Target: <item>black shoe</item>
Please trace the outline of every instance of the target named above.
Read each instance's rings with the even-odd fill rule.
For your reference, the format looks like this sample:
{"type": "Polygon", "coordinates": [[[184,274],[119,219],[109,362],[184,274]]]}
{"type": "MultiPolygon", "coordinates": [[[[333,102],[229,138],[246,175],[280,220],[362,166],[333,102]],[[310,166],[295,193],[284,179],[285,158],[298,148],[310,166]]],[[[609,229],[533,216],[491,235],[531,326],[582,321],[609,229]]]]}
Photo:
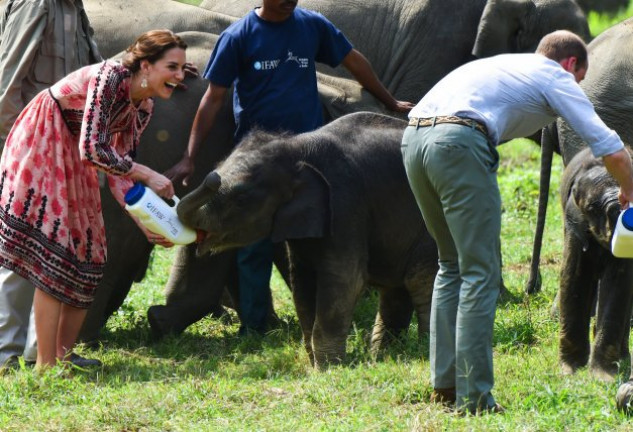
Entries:
{"type": "Polygon", "coordinates": [[[0,365],[0,374],[1,374],[6,371],[12,370],[16,370],[20,369],[19,359],[18,356],[12,356],[5,360],[6,361],[0,365]]]}
{"type": "Polygon", "coordinates": [[[100,367],[104,364],[99,360],[86,358],[72,352],[68,360],[75,366],[82,368],[95,367],[100,367]]]}

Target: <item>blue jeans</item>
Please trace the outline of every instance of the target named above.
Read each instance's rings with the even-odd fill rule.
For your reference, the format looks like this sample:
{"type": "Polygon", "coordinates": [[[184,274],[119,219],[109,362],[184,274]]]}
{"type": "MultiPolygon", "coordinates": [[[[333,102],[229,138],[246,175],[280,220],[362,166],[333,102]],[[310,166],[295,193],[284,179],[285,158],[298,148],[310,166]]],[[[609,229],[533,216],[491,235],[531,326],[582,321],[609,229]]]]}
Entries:
{"type": "Polygon", "coordinates": [[[243,333],[247,330],[253,330],[259,333],[264,333],[267,329],[267,322],[268,314],[272,307],[272,299],[270,289],[270,280],[272,272],[273,258],[273,245],[271,240],[267,238],[240,249],[237,254],[239,289],[240,297],[239,302],[240,306],[242,326],[239,332],[243,333]]]}
{"type": "Polygon", "coordinates": [[[501,274],[500,243],[501,200],[496,176],[498,153],[483,134],[470,127],[452,124],[440,124],[423,128],[407,127],[402,140],[403,158],[409,182],[429,231],[437,243],[439,255],[439,270],[435,280],[432,301],[430,355],[432,384],[436,388],[456,388],[457,408],[473,411],[494,406],[495,402],[491,392],[494,383],[492,351],[492,338],[497,298],[499,294],[501,274]]]}

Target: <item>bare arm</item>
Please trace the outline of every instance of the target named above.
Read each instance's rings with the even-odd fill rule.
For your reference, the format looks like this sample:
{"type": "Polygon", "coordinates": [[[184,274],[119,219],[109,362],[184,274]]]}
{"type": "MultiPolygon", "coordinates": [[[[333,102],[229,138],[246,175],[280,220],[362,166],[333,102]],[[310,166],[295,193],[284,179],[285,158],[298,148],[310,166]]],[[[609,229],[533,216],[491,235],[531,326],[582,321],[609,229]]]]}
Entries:
{"type": "Polygon", "coordinates": [[[379,80],[365,56],[355,49],[352,49],[342,61],[343,66],[353,75],[360,84],[382,102],[389,110],[400,112],[407,112],[413,108],[414,104],[404,101],[397,101],[379,80]]]}
{"type": "Polygon", "coordinates": [[[616,180],[620,186],[620,192],[618,198],[623,209],[628,207],[629,203],[633,202],[633,171],[631,165],[631,159],[627,150],[623,149],[619,151],[603,157],[604,164],[607,170],[616,180]]]}
{"type": "Polygon", "coordinates": [[[207,137],[216,120],[218,114],[224,103],[228,88],[220,86],[211,83],[202,98],[195,116],[191,131],[187,148],[181,160],[171,168],[165,172],[166,176],[175,182],[181,179],[184,186],[187,186],[189,180],[194,171],[194,159],[202,143],[207,137]]]}

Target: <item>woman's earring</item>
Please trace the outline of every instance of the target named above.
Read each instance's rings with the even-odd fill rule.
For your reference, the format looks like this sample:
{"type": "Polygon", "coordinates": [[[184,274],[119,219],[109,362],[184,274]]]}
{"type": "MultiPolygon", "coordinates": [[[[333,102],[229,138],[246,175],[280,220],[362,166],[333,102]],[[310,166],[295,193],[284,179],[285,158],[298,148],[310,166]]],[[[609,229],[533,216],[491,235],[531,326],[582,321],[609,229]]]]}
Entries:
{"type": "Polygon", "coordinates": [[[147,88],[148,86],[147,78],[145,77],[143,77],[141,82],[140,84],[141,88],[147,88]]]}

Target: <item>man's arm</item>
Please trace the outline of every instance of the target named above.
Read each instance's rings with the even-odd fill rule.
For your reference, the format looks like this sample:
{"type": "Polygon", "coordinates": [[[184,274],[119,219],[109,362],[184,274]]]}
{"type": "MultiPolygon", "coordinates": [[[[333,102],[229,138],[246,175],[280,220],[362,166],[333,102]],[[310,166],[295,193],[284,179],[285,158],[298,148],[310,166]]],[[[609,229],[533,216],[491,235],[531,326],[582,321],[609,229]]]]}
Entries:
{"type": "Polygon", "coordinates": [[[181,160],[171,168],[165,172],[165,176],[171,179],[174,183],[182,179],[182,185],[187,186],[189,179],[194,171],[194,159],[199,149],[201,144],[207,137],[216,120],[218,112],[220,111],[224,103],[228,88],[220,86],[210,83],[205,93],[202,98],[195,116],[192,127],[187,148],[181,160]]]}
{"type": "Polygon", "coordinates": [[[353,75],[360,84],[382,102],[389,110],[400,112],[409,112],[415,105],[406,101],[397,101],[379,80],[365,56],[355,49],[352,49],[344,58],[342,61],[343,66],[353,75]]]}
{"type": "Polygon", "coordinates": [[[616,180],[620,186],[620,192],[618,198],[623,209],[628,207],[629,203],[633,202],[633,171],[631,165],[631,158],[626,148],[619,151],[602,157],[607,170],[616,180]]]}

